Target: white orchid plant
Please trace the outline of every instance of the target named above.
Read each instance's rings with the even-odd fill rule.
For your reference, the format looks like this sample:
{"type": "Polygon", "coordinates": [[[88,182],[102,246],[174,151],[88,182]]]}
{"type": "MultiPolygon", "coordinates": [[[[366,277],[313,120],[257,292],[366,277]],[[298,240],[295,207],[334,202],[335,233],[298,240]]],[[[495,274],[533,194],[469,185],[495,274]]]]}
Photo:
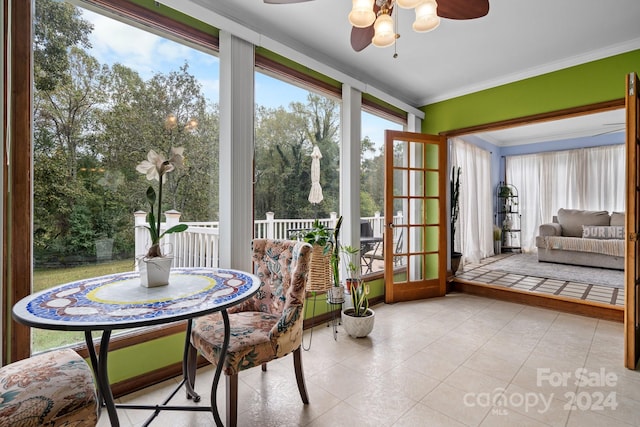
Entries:
{"type": "Polygon", "coordinates": [[[164,175],[183,165],[183,147],[172,147],[170,153],[169,159],[166,159],[161,155],[150,149],[146,159],[137,165],[136,170],[141,173],[146,175],[146,178],[151,181],[155,180],[159,181],[157,197],[153,186],[150,185],[146,193],[147,200],[150,206],[150,210],[146,217],[148,225],[143,226],[149,230],[151,239],[151,246],[148,251],[147,258],[161,257],[160,240],[167,234],[175,233],[184,231],[189,227],[184,224],[178,224],[160,233],[162,197],[163,179],[164,175]],[[157,201],[157,212],[155,208],[157,201]]]}

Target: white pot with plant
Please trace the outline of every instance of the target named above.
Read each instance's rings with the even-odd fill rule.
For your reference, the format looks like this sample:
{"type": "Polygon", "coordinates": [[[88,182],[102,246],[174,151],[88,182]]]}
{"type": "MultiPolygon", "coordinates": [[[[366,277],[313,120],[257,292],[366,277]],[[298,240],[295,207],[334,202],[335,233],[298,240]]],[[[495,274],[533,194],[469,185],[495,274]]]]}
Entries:
{"type": "Polygon", "coordinates": [[[375,312],[369,308],[369,304],[367,296],[369,293],[369,285],[360,280],[351,285],[351,297],[352,307],[346,308],[342,311],[341,320],[345,331],[352,337],[357,338],[366,337],[373,330],[375,318],[375,312]]]}
{"type": "Polygon", "coordinates": [[[172,146],[169,159],[165,159],[162,155],[150,150],[146,159],[137,165],[136,170],[145,175],[149,181],[158,180],[158,193],[151,184],[146,191],[146,197],[151,209],[146,217],[147,225],[143,226],[150,232],[151,245],[146,255],[138,260],[138,265],[142,286],[149,287],[168,285],[172,257],[164,256],[161,250],[161,239],[168,234],[185,231],[188,226],[184,224],[178,224],[161,233],[160,229],[161,221],[163,176],[183,164],[183,147],[173,148],[172,146]]]}

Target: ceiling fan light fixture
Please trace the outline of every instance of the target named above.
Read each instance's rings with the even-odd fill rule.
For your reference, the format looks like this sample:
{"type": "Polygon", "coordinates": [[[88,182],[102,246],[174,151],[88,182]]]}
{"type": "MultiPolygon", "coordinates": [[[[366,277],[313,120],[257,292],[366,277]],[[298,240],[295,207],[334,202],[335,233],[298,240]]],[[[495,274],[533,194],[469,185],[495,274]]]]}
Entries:
{"type": "Polygon", "coordinates": [[[437,16],[437,4],[436,0],[421,0],[415,7],[416,19],[425,18],[431,16],[437,16]]]}
{"type": "Polygon", "coordinates": [[[418,6],[423,0],[396,0],[397,5],[402,8],[407,9],[412,9],[418,6]]]}
{"type": "Polygon", "coordinates": [[[431,31],[435,29],[439,26],[441,19],[437,16],[432,16],[434,17],[429,17],[418,19],[413,23],[412,27],[415,32],[423,33],[431,31]]]}
{"type": "Polygon", "coordinates": [[[416,19],[412,26],[415,32],[428,32],[438,27],[440,23],[440,18],[437,14],[437,4],[435,0],[423,0],[415,9],[416,19]]]}
{"type": "Polygon", "coordinates": [[[376,19],[376,15],[374,11],[374,0],[353,0],[352,5],[352,9],[349,14],[348,18],[351,24],[355,27],[360,28],[364,28],[368,27],[374,23],[376,19]]]}
{"type": "Polygon", "coordinates": [[[374,24],[374,29],[375,33],[372,39],[372,44],[377,47],[387,47],[393,44],[396,38],[396,33],[395,35],[393,21],[390,15],[385,13],[381,13],[377,18],[374,24]]]}

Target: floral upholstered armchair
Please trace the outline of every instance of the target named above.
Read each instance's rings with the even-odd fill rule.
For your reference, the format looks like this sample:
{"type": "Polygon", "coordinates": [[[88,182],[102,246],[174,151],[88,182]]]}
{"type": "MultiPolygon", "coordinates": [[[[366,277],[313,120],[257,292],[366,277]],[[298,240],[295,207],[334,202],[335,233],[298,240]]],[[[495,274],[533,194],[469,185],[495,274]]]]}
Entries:
{"type": "Polygon", "coordinates": [[[0,427],[30,427],[37,426],[54,427],[58,426],[79,427],[96,426],[98,421],[98,404],[96,390],[92,372],[84,359],[71,349],[60,349],[38,355],[0,367],[0,427]]]}
{"type": "MultiPolygon", "coordinates": [[[[266,371],[266,363],[292,353],[298,388],[303,402],[308,404],[308,398],[302,370],[301,347],[303,328],[303,308],[311,251],[310,244],[297,241],[256,239],[253,243],[253,261],[256,275],[261,279],[261,285],[256,295],[250,299],[228,310],[231,329],[231,335],[223,369],[226,378],[227,412],[227,426],[235,426],[237,422],[237,408],[238,374],[241,371],[260,365],[266,371]]],[[[210,362],[216,366],[223,343],[224,329],[222,316],[218,313],[195,319],[191,335],[191,348],[189,354],[189,366],[195,366],[197,350],[210,362]]]]}

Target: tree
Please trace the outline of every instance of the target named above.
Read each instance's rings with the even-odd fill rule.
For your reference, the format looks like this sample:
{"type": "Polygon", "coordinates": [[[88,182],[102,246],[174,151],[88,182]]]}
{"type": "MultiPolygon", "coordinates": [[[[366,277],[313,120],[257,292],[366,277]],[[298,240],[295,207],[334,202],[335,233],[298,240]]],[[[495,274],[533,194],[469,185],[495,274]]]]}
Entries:
{"type": "Polygon", "coordinates": [[[335,101],[310,93],[306,104],[295,102],[290,104],[288,111],[282,107],[275,109],[256,107],[256,182],[254,186],[255,204],[255,217],[264,217],[265,213],[271,211],[281,218],[305,218],[327,216],[331,210],[337,210],[339,190],[339,177],[338,173],[339,147],[337,140],[338,120],[338,106],[335,101]],[[311,205],[307,199],[310,189],[310,174],[311,160],[310,155],[314,145],[318,145],[323,155],[321,162],[321,184],[323,188],[324,201],[318,205],[311,205]]]}
{"type": "Polygon", "coordinates": [[[88,36],[94,27],[89,22],[81,18],[79,10],[71,4],[54,0],[37,0],[35,5],[33,51],[34,69],[34,82],[36,90],[45,91],[54,90],[57,86],[66,82],[68,77],[67,70],[69,66],[68,55],[68,49],[73,46],[90,47],[88,36]]]}
{"type": "Polygon", "coordinates": [[[369,199],[366,205],[364,203],[364,197],[361,196],[361,210],[363,216],[372,216],[376,211],[383,212],[384,204],[384,154],[382,149],[380,153],[376,153],[375,145],[367,135],[361,142],[361,178],[360,183],[362,193],[366,193],[369,199]],[[368,152],[374,155],[372,157],[367,157],[368,152]],[[368,206],[366,214],[364,206],[368,206]]]}

